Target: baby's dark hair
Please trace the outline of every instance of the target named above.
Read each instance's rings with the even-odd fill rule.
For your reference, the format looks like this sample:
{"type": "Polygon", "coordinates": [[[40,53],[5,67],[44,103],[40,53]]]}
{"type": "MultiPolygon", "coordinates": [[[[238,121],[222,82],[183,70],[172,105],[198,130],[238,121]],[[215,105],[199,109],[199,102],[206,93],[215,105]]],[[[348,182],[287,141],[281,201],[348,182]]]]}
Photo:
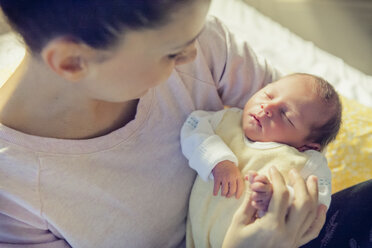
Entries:
{"type": "Polygon", "coordinates": [[[181,5],[195,0],[0,0],[0,5],[12,28],[22,36],[26,44],[33,53],[40,53],[45,44],[52,39],[60,36],[70,38],[78,42],[82,42],[96,49],[106,49],[115,44],[124,35],[126,30],[135,30],[160,27],[168,22],[172,13],[181,5]]]}
{"type": "Polygon", "coordinates": [[[341,124],[342,120],[342,106],[339,95],[334,88],[329,82],[322,78],[318,76],[310,74],[302,73],[296,73],[291,75],[307,76],[314,80],[314,92],[319,98],[323,102],[325,111],[327,111],[329,118],[326,122],[321,125],[315,125],[310,128],[310,133],[306,139],[321,145],[321,151],[331,142],[335,139],[340,129],[341,124]]]}

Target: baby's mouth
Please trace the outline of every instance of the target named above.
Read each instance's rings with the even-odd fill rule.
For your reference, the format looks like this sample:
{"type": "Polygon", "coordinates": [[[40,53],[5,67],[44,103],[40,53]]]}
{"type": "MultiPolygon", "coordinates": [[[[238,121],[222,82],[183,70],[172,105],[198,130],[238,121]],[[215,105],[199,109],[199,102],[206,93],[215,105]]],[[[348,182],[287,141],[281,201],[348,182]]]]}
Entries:
{"type": "Polygon", "coordinates": [[[252,114],[251,116],[254,118],[258,125],[262,128],[262,126],[259,120],[256,116],[252,114]]]}

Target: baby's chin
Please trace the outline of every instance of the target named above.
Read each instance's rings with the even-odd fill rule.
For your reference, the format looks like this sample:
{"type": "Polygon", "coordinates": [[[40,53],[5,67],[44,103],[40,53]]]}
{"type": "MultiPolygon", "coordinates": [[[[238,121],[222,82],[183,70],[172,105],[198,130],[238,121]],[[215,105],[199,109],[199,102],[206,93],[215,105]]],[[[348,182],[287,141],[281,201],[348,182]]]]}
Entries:
{"type": "Polygon", "coordinates": [[[249,140],[254,142],[256,141],[260,141],[260,138],[256,136],[258,135],[255,132],[254,134],[254,130],[250,130],[248,129],[250,128],[244,130],[244,136],[249,140]]]}
{"type": "Polygon", "coordinates": [[[253,142],[271,142],[274,140],[269,139],[265,139],[265,138],[258,135],[256,134],[258,133],[253,130],[246,130],[248,131],[244,131],[244,134],[247,139],[253,142]]]}

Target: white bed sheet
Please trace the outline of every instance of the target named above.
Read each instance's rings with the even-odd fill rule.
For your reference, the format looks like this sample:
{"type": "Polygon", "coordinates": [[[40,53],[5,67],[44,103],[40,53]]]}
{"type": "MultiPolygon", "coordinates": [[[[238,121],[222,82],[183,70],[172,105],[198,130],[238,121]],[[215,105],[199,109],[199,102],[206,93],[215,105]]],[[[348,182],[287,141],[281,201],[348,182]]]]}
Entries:
{"type": "Polygon", "coordinates": [[[212,0],[210,14],[216,16],[220,19],[238,36],[248,41],[255,51],[259,54],[267,58],[272,64],[280,69],[285,73],[300,72],[312,73],[320,76],[332,83],[338,92],[344,96],[348,97],[368,106],[372,107],[372,76],[367,75],[344,63],[343,60],[324,51],[316,47],[312,42],[304,40],[248,5],[241,0],[212,0]]]}
{"type": "MultiPolygon", "coordinates": [[[[210,14],[218,17],[239,37],[248,41],[255,51],[259,54],[265,57],[274,65],[286,73],[297,72],[304,72],[316,74],[323,77],[335,86],[339,93],[347,97],[358,101],[368,106],[372,107],[372,77],[361,72],[344,63],[341,59],[323,51],[310,42],[304,40],[292,33],[287,29],[261,14],[253,8],[246,4],[241,0],[212,0],[210,14]]],[[[0,36],[0,86],[13,72],[16,67],[24,56],[25,50],[12,33],[8,33],[0,36]]]]}

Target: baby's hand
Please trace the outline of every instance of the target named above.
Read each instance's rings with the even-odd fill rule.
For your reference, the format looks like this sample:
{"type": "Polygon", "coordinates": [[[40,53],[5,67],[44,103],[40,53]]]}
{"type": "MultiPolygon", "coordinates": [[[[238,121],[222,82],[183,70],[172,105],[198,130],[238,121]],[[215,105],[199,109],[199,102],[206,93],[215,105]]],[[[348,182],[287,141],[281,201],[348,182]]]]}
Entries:
{"type": "Polygon", "coordinates": [[[212,171],[214,178],[214,186],[213,195],[217,195],[221,185],[221,196],[230,197],[234,195],[238,200],[242,194],[244,190],[245,184],[242,176],[237,166],[233,162],[225,160],[216,165],[212,171]]]}
{"type": "Polygon", "coordinates": [[[273,192],[272,185],[269,180],[265,175],[258,175],[255,173],[253,173],[250,178],[251,184],[250,186],[252,191],[252,206],[253,206],[258,210],[258,214],[262,216],[263,216],[263,213],[267,211],[272,195],[273,192]]]}

